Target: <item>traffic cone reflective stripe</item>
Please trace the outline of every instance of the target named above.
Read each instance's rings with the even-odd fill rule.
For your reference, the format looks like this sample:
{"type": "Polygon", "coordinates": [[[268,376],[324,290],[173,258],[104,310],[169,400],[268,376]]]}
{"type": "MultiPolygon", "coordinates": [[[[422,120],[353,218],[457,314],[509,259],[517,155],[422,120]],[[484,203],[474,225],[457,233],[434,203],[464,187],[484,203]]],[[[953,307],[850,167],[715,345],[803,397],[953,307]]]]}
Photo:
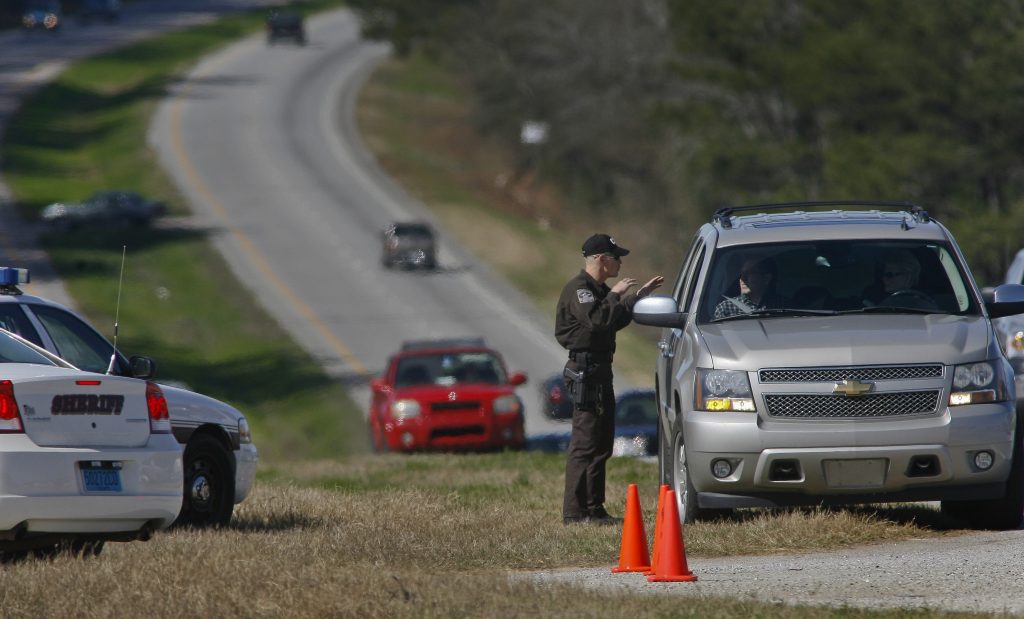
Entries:
{"type": "Polygon", "coordinates": [[[665,504],[665,495],[669,489],[668,485],[662,484],[659,489],[659,495],[656,512],[655,528],[653,538],[653,546],[651,558],[651,568],[644,573],[648,575],[654,574],[653,566],[657,564],[659,553],[660,538],[663,530],[662,522],[665,504]]]}
{"type": "Polygon", "coordinates": [[[638,491],[636,484],[629,484],[622,533],[619,566],[610,570],[615,573],[630,572],[646,572],[651,566],[638,491]]]}
{"type": "Polygon", "coordinates": [[[665,507],[662,522],[663,531],[659,541],[658,560],[654,567],[654,574],[647,576],[647,580],[651,582],[690,582],[698,580],[688,568],[685,555],[685,549],[676,500],[676,493],[670,489],[665,496],[665,507]]]}

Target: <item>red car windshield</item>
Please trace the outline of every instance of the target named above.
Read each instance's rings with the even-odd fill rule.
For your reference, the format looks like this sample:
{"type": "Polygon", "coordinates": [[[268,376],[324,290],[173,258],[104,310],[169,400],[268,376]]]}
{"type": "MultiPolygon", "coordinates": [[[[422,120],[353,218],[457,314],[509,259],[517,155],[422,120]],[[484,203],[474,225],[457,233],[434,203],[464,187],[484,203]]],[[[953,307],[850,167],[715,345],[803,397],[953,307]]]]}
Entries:
{"type": "Polygon", "coordinates": [[[497,385],[507,383],[507,378],[503,365],[494,354],[484,351],[467,351],[417,355],[405,357],[399,360],[396,373],[395,388],[425,385],[449,386],[460,383],[497,385]]]}

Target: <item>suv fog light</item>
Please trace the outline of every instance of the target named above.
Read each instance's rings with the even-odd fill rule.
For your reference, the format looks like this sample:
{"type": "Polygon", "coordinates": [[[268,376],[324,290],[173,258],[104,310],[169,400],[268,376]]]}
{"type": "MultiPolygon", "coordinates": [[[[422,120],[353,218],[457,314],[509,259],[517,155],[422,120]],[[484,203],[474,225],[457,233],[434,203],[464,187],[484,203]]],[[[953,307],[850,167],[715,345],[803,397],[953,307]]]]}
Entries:
{"type": "Polygon", "coordinates": [[[728,460],[722,459],[717,459],[712,462],[712,473],[715,477],[720,479],[725,478],[732,474],[733,469],[731,464],[728,460]]]}
{"type": "Polygon", "coordinates": [[[989,451],[978,451],[974,457],[974,463],[977,468],[982,471],[990,469],[994,462],[993,454],[989,451]]]}
{"type": "Polygon", "coordinates": [[[400,439],[401,442],[404,447],[409,447],[413,445],[414,439],[413,435],[409,432],[405,432],[401,434],[400,439]]]}

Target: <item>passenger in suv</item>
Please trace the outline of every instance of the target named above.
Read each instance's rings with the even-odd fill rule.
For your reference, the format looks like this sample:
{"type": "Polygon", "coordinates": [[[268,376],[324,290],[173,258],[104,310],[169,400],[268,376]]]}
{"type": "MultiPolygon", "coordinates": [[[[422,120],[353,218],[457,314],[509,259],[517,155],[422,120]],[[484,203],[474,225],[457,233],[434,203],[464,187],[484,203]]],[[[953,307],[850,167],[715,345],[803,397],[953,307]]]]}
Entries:
{"type": "Polygon", "coordinates": [[[1013,373],[994,335],[990,319],[1024,312],[1024,286],[1006,284],[982,296],[951,233],[916,205],[886,202],[818,202],[719,209],[713,221],[698,230],[671,295],[639,300],[633,314],[637,323],[664,327],[656,371],[660,439],[659,456],[661,481],[675,489],[683,522],[730,508],[902,501],[941,501],[943,511],[982,528],[1016,528],[1024,511],[1024,429],[1016,411],[1013,373]],[[745,266],[776,264],[776,304],[745,303],[726,313],[716,309],[739,294],[745,266]],[[872,298],[879,277],[894,281],[872,298]]]}

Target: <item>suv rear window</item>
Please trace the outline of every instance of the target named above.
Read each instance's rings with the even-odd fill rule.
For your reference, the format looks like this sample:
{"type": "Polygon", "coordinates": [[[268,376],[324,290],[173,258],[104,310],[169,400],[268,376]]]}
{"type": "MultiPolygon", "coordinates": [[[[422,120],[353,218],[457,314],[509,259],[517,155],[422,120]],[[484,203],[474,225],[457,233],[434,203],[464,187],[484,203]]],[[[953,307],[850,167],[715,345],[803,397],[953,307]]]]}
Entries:
{"type": "Polygon", "coordinates": [[[728,247],[715,251],[697,317],[700,324],[752,315],[786,314],[785,310],[794,310],[793,314],[852,312],[903,312],[942,313],[962,315],[979,313],[961,267],[950,249],[943,244],[923,241],[841,240],[833,241],[799,242],[728,247]]]}

